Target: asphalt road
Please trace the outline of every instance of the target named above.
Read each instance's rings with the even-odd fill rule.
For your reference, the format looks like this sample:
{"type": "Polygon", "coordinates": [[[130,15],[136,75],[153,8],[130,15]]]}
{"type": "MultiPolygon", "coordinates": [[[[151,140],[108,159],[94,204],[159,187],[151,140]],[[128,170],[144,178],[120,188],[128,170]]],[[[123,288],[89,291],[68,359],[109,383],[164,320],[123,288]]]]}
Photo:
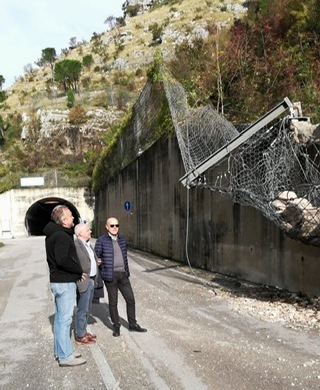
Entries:
{"type": "Polygon", "coordinates": [[[137,301],[137,318],[140,325],[149,329],[147,333],[128,332],[123,301],[120,297],[120,313],[123,318],[120,337],[114,338],[111,332],[106,298],[93,306],[88,329],[97,334],[97,345],[76,347],[87,360],[87,364],[73,368],[59,367],[53,356],[53,343],[52,328],[54,308],[49,286],[47,265],[45,260],[44,237],[31,237],[21,239],[4,240],[5,246],[0,249],[0,388],[8,390],[30,389],[34,390],[51,389],[97,390],[102,389],[145,390],[215,390],[300,389],[311,390],[320,389],[319,333],[315,331],[290,329],[281,324],[264,322],[254,317],[241,316],[228,305],[228,299],[219,295],[219,288],[207,286],[206,281],[187,274],[183,267],[177,267],[176,263],[159,259],[153,256],[135,251],[130,251],[131,280],[137,301]]]}

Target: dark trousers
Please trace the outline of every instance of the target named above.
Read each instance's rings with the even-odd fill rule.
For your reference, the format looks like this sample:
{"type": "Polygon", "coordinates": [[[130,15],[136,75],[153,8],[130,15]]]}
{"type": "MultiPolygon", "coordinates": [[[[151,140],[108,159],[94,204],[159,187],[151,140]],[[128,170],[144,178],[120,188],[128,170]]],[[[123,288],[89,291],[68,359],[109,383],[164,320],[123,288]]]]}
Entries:
{"type": "Polygon", "coordinates": [[[99,269],[97,275],[96,284],[97,284],[94,290],[93,303],[99,303],[99,299],[102,298],[104,298],[104,285],[100,272],[100,270],[99,269]]]}
{"type": "Polygon", "coordinates": [[[112,282],[105,282],[106,289],[107,289],[109,305],[109,311],[112,323],[116,325],[120,324],[118,309],[118,289],[122,295],[126,302],[127,316],[128,321],[130,326],[136,323],[135,306],[135,300],[132,288],[129,279],[124,272],[114,272],[114,277],[112,282]]]}

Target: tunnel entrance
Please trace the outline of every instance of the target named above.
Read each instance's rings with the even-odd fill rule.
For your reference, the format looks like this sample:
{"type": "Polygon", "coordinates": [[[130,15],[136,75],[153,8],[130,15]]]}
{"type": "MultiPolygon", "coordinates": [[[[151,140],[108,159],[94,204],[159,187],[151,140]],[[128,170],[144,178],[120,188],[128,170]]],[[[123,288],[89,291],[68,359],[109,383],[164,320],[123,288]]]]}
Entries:
{"type": "Polygon", "coordinates": [[[54,197],[50,197],[41,199],[32,204],[28,210],[25,217],[25,225],[27,232],[29,236],[37,236],[44,235],[43,230],[47,223],[51,221],[51,213],[54,208],[58,205],[64,205],[68,207],[72,213],[74,220],[75,225],[80,222],[80,215],[78,211],[74,205],[66,200],[61,198],[54,197]]]}

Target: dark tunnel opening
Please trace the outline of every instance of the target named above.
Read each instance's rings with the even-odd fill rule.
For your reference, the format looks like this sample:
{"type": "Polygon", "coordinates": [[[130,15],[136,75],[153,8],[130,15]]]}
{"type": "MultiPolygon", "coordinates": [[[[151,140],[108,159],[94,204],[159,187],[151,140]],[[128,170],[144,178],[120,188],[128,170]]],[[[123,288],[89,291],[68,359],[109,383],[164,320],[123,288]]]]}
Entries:
{"type": "Polygon", "coordinates": [[[61,198],[52,197],[39,200],[31,205],[26,214],[25,219],[25,226],[29,236],[37,236],[44,235],[43,230],[47,223],[51,221],[51,213],[54,208],[58,205],[64,205],[68,207],[72,213],[74,217],[74,223],[75,225],[80,222],[80,215],[78,211],[74,205],[66,200],[61,198]]]}

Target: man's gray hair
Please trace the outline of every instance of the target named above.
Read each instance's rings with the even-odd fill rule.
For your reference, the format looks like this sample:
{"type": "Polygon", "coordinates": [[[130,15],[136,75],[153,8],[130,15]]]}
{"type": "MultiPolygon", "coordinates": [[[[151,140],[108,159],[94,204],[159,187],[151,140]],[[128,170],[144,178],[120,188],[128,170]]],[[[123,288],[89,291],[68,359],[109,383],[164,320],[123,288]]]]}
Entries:
{"type": "Polygon", "coordinates": [[[67,206],[63,205],[58,205],[52,210],[51,214],[51,218],[55,223],[60,224],[61,224],[64,214],[65,211],[70,209],[67,206]]]}

